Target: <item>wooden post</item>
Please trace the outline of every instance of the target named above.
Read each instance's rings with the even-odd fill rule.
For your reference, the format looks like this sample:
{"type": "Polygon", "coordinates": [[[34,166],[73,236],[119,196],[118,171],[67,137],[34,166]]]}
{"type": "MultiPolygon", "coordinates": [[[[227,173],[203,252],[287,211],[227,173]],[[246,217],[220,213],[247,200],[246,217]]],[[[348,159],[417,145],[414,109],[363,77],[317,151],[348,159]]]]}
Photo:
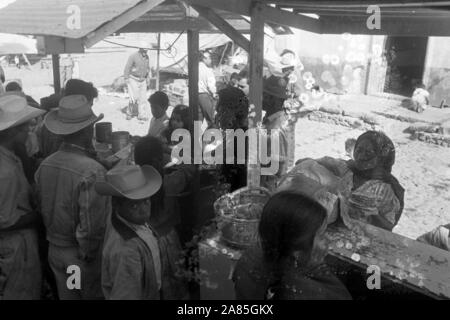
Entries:
{"type": "Polygon", "coordinates": [[[61,89],[60,69],[60,65],[59,56],[58,54],[52,54],[52,59],[53,73],[54,91],[56,94],[60,93],[61,89]]]}
{"type": "Polygon", "coordinates": [[[370,38],[369,43],[369,47],[368,49],[369,55],[366,67],[365,79],[364,86],[364,92],[362,92],[366,95],[368,95],[369,89],[370,75],[370,71],[372,62],[373,42],[373,35],[371,35],[370,38]]]}
{"type": "Polygon", "coordinates": [[[160,84],[160,45],[161,35],[162,34],[158,33],[157,38],[157,52],[156,71],[156,91],[159,91],[160,89],[159,82],[160,84]]]}
{"type": "MultiPolygon", "coordinates": [[[[250,121],[250,127],[255,127],[262,121],[262,106],[263,84],[263,67],[264,45],[264,19],[261,13],[262,9],[261,5],[259,3],[255,3],[251,10],[251,27],[250,32],[251,36],[249,57],[250,63],[250,71],[249,75],[250,85],[249,96],[250,104],[255,107],[255,115],[253,123],[250,121]]],[[[258,154],[260,148],[253,146],[249,143],[249,160],[247,176],[247,186],[260,186],[260,173],[261,173],[258,154]]]]}
{"type": "Polygon", "coordinates": [[[198,107],[198,92],[199,70],[198,72],[199,64],[199,34],[198,30],[188,30],[187,34],[188,42],[188,65],[189,85],[188,83],[189,91],[189,106],[191,110],[193,122],[194,121],[198,120],[198,107]]]}

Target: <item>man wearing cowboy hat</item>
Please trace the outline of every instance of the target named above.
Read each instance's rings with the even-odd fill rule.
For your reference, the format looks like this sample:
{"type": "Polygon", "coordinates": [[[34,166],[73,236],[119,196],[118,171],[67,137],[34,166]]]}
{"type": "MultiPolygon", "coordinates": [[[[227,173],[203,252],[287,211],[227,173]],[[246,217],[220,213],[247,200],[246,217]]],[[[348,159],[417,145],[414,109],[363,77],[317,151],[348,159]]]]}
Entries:
{"type": "Polygon", "coordinates": [[[49,112],[44,119],[44,124],[50,132],[62,136],[64,141],[58,151],[45,159],[41,164],[35,176],[40,198],[41,210],[47,231],[47,239],[49,243],[49,263],[55,275],[60,299],[93,299],[102,298],[101,285],[101,248],[105,232],[106,218],[110,213],[111,209],[110,197],[99,195],[96,191],[94,185],[98,178],[106,173],[105,168],[94,159],[92,143],[94,124],[103,118],[103,115],[97,116],[92,112],[92,102],[83,95],[69,95],[62,98],[59,103],[59,108],[49,112]],[[66,283],[69,276],[67,269],[71,264],[79,267],[81,271],[81,288],[70,290],[66,283]]]}
{"type": "Polygon", "coordinates": [[[135,165],[117,167],[107,173],[104,181],[97,181],[96,186],[98,193],[113,197],[114,209],[108,224],[108,231],[103,249],[102,272],[102,285],[105,298],[109,300],[157,300],[161,298],[162,286],[162,270],[160,249],[156,235],[149,225],[151,210],[150,197],[158,191],[162,184],[162,177],[154,167],[145,165],[141,167],[135,165]]]}
{"type": "Polygon", "coordinates": [[[149,57],[147,53],[148,47],[152,45],[144,41],[140,43],[140,49],[131,55],[128,60],[124,70],[124,77],[127,84],[130,101],[127,110],[127,120],[128,120],[135,116],[140,120],[147,121],[149,114],[149,105],[147,101],[147,82],[150,75],[149,57]]]}
{"type": "Polygon", "coordinates": [[[40,294],[42,277],[38,249],[38,237],[36,227],[38,217],[31,200],[32,190],[26,178],[20,159],[13,152],[18,144],[24,145],[27,139],[29,130],[29,121],[43,114],[42,110],[28,106],[26,99],[16,95],[2,95],[0,99],[0,246],[0,299],[40,299],[40,294]]]}

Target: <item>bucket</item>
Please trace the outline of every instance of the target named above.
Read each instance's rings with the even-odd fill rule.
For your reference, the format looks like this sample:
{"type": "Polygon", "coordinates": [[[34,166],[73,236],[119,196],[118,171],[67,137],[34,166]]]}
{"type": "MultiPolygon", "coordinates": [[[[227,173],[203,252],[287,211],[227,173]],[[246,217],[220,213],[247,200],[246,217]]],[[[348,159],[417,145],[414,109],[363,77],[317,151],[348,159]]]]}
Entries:
{"type": "Polygon", "coordinates": [[[95,125],[95,134],[97,142],[102,143],[111,143],[112,131],[112,123],[108,122],[100,122],[95,125]]]}
{"type": "Polygon", "coordinates": [[[116,153],[126,147],[129,143],[130,137],[129,132],[125,131],[118,131],[112,133],[112,150],[115,154],[116,153]]]}

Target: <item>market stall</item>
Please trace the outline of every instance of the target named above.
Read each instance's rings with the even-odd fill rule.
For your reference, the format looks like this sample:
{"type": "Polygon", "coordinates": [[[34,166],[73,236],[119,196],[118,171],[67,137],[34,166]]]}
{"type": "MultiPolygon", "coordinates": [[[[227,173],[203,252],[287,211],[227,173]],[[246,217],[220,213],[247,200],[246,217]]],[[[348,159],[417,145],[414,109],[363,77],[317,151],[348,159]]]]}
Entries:
{"type": "MultiPolygon", "coordinates": [[[[19,0],[0,10],[0,28],[6,32],[44,36],[45,51],[53,55],[55,91],[59,91],[59,53],[80,52],[115,32],[170,32],[187,30],[189,90],[189,102],[194,120],[198,120],[198,70],[199,32],[205,29],[216,32],[222,32],[249,53],[250,69],[249,75],[250,85],[249,101],[256,111],[249,126],[255,128],[262,122],[263,71],[264,59],[264,26],[266,22],[298,28],[317,33],[338,33],[414,35],[450,36],[450,11],[446,1],[436,1],[430,4],[423,1],[410,0],[408,4],[392,1],[379,1],[383,20],[381,28],[369,29],[366,23],[368,16],[366,11],[369,1],[333,1],[311,1],[193,0],[184,2],[155,0],[113,1],[48,1],[44,7],[31,0],[19,0]],[[183,8],[181,17],[175,15],[170,19],[152,16],[152,10],[160,5],[174,6],[183,8]],[[82,15],[77,15],[77,10],[67,12],[68,5],[79,5],[82,15]],[[246,23],[246,27],[239,30],[233,20],[246,23]],[[410,15],[405,19],[398,19],[399,13],[410,15]],[[249,32],[251,41],[243,36],[243,32],[249,32]],[[317,19],[304,14],[318,14],[317,19]],[[251,17],[249,22],[241,16],[251,17]],[[138,20],[146,16],[147,20],[138,20]]],[[[356,229],[350,229],[343,225],[330,227],[327,235],[331,243],[329,253],[343,261],[354,264],[364,271],[373,261],[382,263],[381,273],[385,277],[433,298],[450,298],[450,253],[437,249],[374,227],[356,224],[356,229]]],[[[204,298],[233,297],[230,275],[234,264],[243,248],[226,241],[221,233],[213,232],[200,243],[200,268],[213,277],[202,288],[200,296],[204,298]],[[221,295],[210,294],[212,289],[221,295]]],[[[259,164],[250,163],[248,169],[248,188],[257,191],[260,184],[261,172],[259,164]]],[[[128,146],[128,142],[115,152],[116,159],[125,160],[129,156],[122,156],[119,152],[128,146]]],[[[244,201],[228,205],[228,209],[234,209],[250,203],[244,201]]],[[[238,228],[235,235],[239,236],[242,230],[238,228]]],[[[109,143],[104,152],[109,153],[109,143]]]]}

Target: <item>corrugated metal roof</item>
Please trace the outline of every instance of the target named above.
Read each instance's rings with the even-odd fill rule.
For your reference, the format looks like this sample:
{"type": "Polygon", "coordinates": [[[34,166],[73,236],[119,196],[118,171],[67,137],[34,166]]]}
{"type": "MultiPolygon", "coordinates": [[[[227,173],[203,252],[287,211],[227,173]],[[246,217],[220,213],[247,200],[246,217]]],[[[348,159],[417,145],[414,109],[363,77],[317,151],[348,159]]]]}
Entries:
{"type": "Polygon", "coordinates": [[[143,1],[141,0],[16,0],[6,6],[0,9],[0,32],[7,33],[42,35],[50,35],[71,38],[80,38],[85,36],[105,23],[113,19],[143,1]],[[72,14],[69,10],[70,5],[75,5],[79,7],[80,11],[80,29],[73,30],[69,28],[67,22],[72,14]]]}

